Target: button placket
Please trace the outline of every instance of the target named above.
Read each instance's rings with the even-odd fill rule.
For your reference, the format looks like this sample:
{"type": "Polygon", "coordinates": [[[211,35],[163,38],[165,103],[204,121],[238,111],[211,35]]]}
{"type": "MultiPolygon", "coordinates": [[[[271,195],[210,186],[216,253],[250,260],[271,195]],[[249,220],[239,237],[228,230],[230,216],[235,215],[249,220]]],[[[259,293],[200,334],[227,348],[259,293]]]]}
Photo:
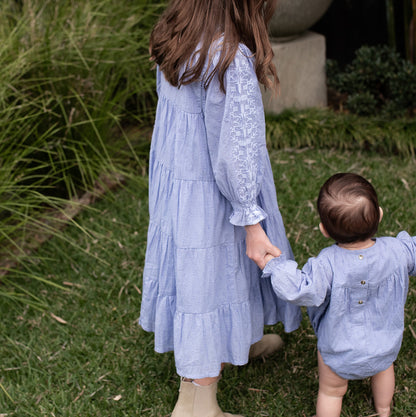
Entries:
{"type": "MultiPolygon", "coordinates": [[[[358,258],[359,260],[363,260],[364,259],[364,255],[360,254],[359,253],[358,258]]],[[[363,287],[364,286],[366,285],[366,281],[365,280],[361,280],[360,283],[363,287]]],[[[364,303],[364,302],[361,298],[358,302],[359,305],[363,305],[364,303]]]]}

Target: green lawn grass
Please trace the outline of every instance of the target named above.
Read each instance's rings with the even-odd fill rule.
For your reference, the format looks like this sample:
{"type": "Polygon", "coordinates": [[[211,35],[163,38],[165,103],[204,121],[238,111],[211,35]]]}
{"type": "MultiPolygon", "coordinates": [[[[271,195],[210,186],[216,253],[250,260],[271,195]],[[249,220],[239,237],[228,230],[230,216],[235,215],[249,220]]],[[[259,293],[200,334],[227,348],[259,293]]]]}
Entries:
{"type": "MultiPolygon", "coordinates": [[[[156,354],[153,350],[153,335],[140,330],[137,325],[140,303],[141,277],[144,260],[147,223],[147,190],[142,181],[133,181],[109,199],[99,202],[78,217],[80,227],[70,226],[63,233],[78,242],[78,247],[65,247],[63,240],[53,239],[41,247],[33,261],[32,270],[64,287],[65,291],[29,279],[23,286],[50,305],[50,311],[39,311],[2,298],[0,308],[0,416],[22,417],[27,416],[169,416],[176,400],[178,383],[172,354],[156,354]]],[[[362,151],[343,151],[306,149],[274,150],[270,153],[281,210],[296,258],[301,265],[311,256],[330,243],[319,234],[315,204],[318,190],[325,179],[335,172],[350,171],[360,173],[370,180],[377,189],[384,214],[379,235],[395,235],[404,228],[416,236],[415,159],[393,156],[383,156],[362,151]]],[[[219,386],[219,400],[224,410],[240,413],[247,417],[264,416],[311,416],[314,412],[314,404],[318,385],[316,363],[316,340],[305,314],[301,329],[284,336],[285,348],[268,361],[257,360],[243,367],[227,367],[219,386]]],[[[402,349],[396,364],[396,387],[394,416],[416,416],[416,355],[415,351],[416,311],[416,285],[412,278],[406,310],[406,322],[402,349]]],[[[352,382],[344,402],[343,416],[369,416],[373,414],[369,384],[367,380],[352,382]]],[[[282,326],[276,325],[265,331],[282,333],[282,326]]],[[[21,273],[16,280],[22,282],[21,273]]]]}

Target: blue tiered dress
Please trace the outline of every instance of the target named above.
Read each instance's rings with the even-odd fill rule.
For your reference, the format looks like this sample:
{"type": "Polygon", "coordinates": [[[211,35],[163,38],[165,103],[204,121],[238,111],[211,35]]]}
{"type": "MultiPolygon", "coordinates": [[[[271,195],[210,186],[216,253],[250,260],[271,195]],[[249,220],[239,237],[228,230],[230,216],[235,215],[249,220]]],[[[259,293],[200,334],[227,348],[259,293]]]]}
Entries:
{"type": "Polygon", "coordinates": [[[145,266],[143,276],[143,293],[139,323],[143,330],[155,332],[155,351],[162,352],[173,350],[178,374],[190,378],[217,377],[222,362],[242,365],[247,363],[250,345],[262,338],[264,325],[283,321],[287,333],[299,327],[301,316],[300,308],[278,299],[274,293],[269,279],[260,280],[261,271],[246,255],[244,226],[261,222],[272,243],[287,253],[291,251],[277,203],[274,181],[265,141],[265,125],[261,93],[253,66],[252,54],[244,45],[240,45],[239,51],[225,74],[226,95],[220,91],[218,78],[214,77],[206,90],[202,81],[176,88],[168,83],[161,72],[157,72],[158,104],[150,154],[149,177],[149,208],[150,218],[145,266]]]}

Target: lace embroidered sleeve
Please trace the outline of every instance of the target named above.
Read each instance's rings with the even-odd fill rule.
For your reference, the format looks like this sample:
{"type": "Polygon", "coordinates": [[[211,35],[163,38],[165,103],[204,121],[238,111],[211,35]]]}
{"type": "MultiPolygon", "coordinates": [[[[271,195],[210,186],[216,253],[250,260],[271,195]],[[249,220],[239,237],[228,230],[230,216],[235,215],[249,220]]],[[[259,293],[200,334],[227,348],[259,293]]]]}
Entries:
{"type": "Polygon", "coordinates": [[[206,91],[205,118],[208,144],[213,170],[218,187],[222,193],[230,202],[234,210],[230,218],[230,222],[235,225],[242,226],[255,224],[264,219],[267,215],[257,203],[257,198],[261,185],[264,167],[264,153],[267,152],[265,141],[265,127],[263,106],[260,90],[253,66],[251,58],[239,51],[226,73],[225,79],[226,95],[220,91],[218,81],[215,77],[206,91]]]}

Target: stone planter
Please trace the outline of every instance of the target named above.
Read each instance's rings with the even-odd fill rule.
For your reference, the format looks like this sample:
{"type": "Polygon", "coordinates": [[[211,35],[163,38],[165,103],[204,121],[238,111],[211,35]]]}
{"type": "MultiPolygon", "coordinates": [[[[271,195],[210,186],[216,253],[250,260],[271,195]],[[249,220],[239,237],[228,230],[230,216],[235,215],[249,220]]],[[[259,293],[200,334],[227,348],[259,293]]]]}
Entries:
{"type": "Polygon", "coordinates": [[[276,11],[270,24],[270,31],[274,56],[274,61],[280,81],[280,95],[275,99],[268,90],[263,93],[263,100],[265,111],[269,113],[277,114],[287,108],[325,107],[327,103],[327,95],[325,65],[326,58],[325,47],[325,36],[307,30],[318,21],[328,8],[332,0],[278,0],[276,11]]]}
{"type": "Polygon", "coordinates": [[[292,38],[304,32],[319,20],[327,10],[332,1],[333,0],[278,0],[277,4],[276,11],[270,23],[270,33],[272,38],[292,38]]]}

